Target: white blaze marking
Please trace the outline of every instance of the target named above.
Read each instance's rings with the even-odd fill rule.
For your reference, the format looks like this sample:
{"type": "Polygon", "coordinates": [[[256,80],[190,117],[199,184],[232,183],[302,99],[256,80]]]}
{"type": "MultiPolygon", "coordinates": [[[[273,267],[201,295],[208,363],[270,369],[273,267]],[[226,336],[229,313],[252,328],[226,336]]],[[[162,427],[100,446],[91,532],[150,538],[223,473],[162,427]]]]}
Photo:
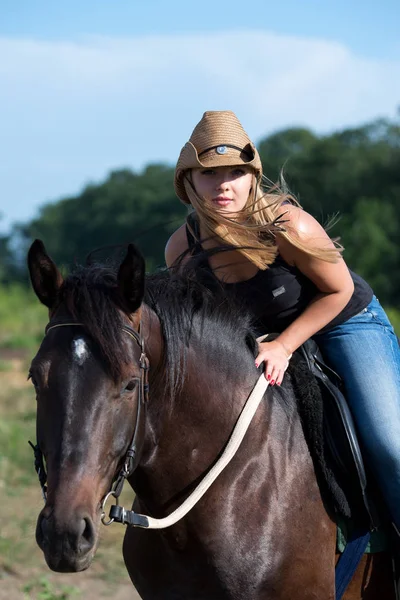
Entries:
{"type": "Polygon", "coordinates": [[[75,361],[80,365],[84,364],[83,363],[87,358],[89,354],[89,352],[87,346],[85,342],[82,338],[78,338],[73,340],[73,346],[74,352],[73,356],[75,361]]]}

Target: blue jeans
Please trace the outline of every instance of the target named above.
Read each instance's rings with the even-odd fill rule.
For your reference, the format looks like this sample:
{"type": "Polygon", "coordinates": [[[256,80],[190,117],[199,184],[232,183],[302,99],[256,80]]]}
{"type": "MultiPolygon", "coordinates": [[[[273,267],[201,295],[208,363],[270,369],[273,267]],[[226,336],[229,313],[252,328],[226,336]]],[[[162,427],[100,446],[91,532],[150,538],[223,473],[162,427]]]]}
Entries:
{"type": "Polygon", "coordinates": [[[365,457],[379,484],[393,521],[400,531],[400,351],[398,341],[392,326],[386,314],[375,295],[370,304],[360,313],[341,324],[324,333],[313,336],[327,362],[341,377],[344,383],[346,397],[354,417],[365,457]]]}

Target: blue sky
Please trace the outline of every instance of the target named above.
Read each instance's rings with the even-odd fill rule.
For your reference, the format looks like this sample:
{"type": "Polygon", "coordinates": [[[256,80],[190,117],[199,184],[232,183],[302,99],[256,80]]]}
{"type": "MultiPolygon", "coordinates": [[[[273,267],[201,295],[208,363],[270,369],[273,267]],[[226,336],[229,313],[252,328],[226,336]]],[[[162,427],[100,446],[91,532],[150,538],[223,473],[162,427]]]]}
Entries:
{"type": "Polygon", "coordinates": [[[399,49],[400,6],[398,0],[384,0],[380,2],[369,0],[287,0],[280,1],[254,0],[248,4],[239,1],[209,0],[201,2],[186,0],[72,0],[57,3],[50,0],[2,0],[0,30],[3,35],[17,37],[26,36],[44,39],[72,39],[89,33],[113,36],[140,36],[150,34],[172,34],[196,32],[259,29],[294,35],[320,37],[334,41],[341,41],[357,52],[376,57],[390,57],[399,49]]]}
{"type": "Polygon", "coordinates": [[[44,203],[78,193],[87,182],[103,180],[111,169],[122,167],[139,169],[149,162],[162,161],[172,164],[204,110],[234,109],[251,136],[256,140],[285,126],[303,125],[321,133],[365,122],[382,115],[393,119],[400,101],[400,1],[312,0],[272,2],[258,0],[248,3],[227,0],[196,2],[173,0],[85,0],[56,3],[51,0],[2,0],[0,11],[0,110],[2,126],[0,139],[1,231],[6,231],[12,222],[30,220],[44,203]]]}

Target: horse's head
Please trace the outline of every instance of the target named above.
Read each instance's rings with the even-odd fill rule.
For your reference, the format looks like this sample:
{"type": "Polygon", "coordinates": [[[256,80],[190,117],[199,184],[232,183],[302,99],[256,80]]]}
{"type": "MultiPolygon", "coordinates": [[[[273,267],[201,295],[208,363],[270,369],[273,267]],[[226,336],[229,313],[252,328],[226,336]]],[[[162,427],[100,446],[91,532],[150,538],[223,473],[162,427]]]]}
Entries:
{"type": "MultiPolygon", "coordinates": [[[[45,506],[38,518],[36,538],[51,569],[58,571],[78,571],[89,567],[97,546],[102,502],[116,475],[124,466],[126,454],[131,445],[134,431],[138,455],[143,441],[143,415],[138,416],[138,409],[143,398],[144,357],[140,332],[141,308],[144,292],[144,260],[132,244],[117,271],[96,267],[83,268],[65,279],[47,253],[42,243],[37,240],[31,246],[28,256],[29,271],[34,290],[40,301],[48,307],[50,318],[43,341],[31,365],[30,374],[37,396],[37,443],[46,463],[48,492],[45,506]]],[[[136,465],[128,464],[129,470],[136,465]]]]}

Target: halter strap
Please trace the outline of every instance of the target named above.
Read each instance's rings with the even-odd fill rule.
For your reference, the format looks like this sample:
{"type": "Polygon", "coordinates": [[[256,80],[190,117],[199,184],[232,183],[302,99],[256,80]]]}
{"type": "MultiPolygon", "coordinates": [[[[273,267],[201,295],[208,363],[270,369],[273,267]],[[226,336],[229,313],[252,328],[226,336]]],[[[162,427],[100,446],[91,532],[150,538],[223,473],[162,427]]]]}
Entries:
{"type": "Polygon", "coordinates": [[[45,334],[46,334],[51,330],[58,327],[65,326],[84,326],[84,324],[79,322],[65,322],[63,321],[57,322],[57,320],[53,320],[55,321],[51,321],[46,325],[45,330],[45,334]]]}
{"type": "MultiPolygon", "coordinates": [[[[84,323],[75,321],[65,321],[61,319],[53,319],[46,325],[45,330],[46,335],[53,329],[60,327],[69,326],[80,326],[85,327],[84,323]]],[[[141,327],[141,323],[140,321],[138,331],[137,331],[128,325],[122,325],[122,330],[135,340],[139,344],[144,354],[144,341],[140,333],[141,327]]]]}

